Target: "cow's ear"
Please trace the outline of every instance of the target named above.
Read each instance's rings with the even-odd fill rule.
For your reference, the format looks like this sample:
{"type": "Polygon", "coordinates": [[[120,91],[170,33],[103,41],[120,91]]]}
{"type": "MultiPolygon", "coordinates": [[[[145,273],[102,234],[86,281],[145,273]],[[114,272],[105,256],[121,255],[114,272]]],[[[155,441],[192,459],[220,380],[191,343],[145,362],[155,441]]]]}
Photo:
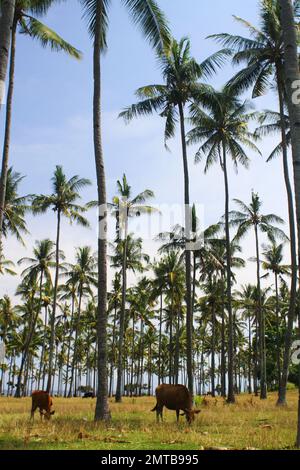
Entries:
{"type": "Polygon", "coordinates": [[[55,411],[51,411],[50,414],[53,415],[55,414],[55,411]]]}

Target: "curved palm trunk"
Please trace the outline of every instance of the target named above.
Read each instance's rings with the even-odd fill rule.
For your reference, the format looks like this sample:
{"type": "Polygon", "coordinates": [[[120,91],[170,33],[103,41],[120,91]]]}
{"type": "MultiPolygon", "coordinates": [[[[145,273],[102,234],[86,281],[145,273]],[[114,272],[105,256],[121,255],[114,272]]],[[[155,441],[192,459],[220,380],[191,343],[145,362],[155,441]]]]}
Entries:
{"type": "MultiPolygon", "coordinates": [[[[187,344],[186,348],[187,364],[187,368],[188,388],[193,397],[194,386],[193,375],[193,323],[192,300],[191,271],[191,250],[186,246],[185,255],[186,285],[186,328],[187,344]]],[[[180,122],[181,134],[182,150],[184,173],[184,192],[185,214],[185,233],[186,243],[189,243],[191,236],[191,212],[190,207],[189,184],[189,173],[187,155],[186,135],[185,128],[184,108],[182,103],[179,103],[178,107],[179,107],[180,122]]]]}
{"type": "Polygon", "coordinates": [[[0,110],[4,100],[5,86],[7,70],[10,46],[11,42],[11,33],[15,12],[15,6],[16,0],[2,0],[2,14],[0,17],[0,110]]]}
{"type": "MultiPolygon", "coordinates": [[[[294,180],[296,203],[297,228],[298,234],[298,265],[300,270],[300,180],[300,103],[298,99],[292,97],[296,86],[299,90],[300,77],[298,53],[298,45],[293,6],[291,0],[280,0],[281,10],[281,20],[283,33],[285,61],[285,70],[286,86],[288,101],[289,114],[291,126],[292,147],[294,171],[294,180]]],[[[299,368],[299,389],[298,412],[298,428],[296,442],[296,446],[300,449],[300,366],[299,368]]],[[[299,327],[300,325],[300,314],[299,316],[299,327]]]]}
{"type": "MultiPolygon", "coordinates": [[[[0,185],[0,256],[2,251],[2,231],[4,215],[5,203],[6,192],[7,178],[9,163],[10,137],[11,133],[12,107],[14,87],[15,62],[16,44],[16,39],[17,23],[15,19],[12,27],[10,61],[9,82],[6,111],[5,130],[2,163],[0,185]]],[[[1,87],[1,81],[0,84],[1,87]]]]}
{"type": "MultiPolygon", "coordinates": [[[[297,284],[297,263],[296,240],[295,217],[293,194],[289,174],[286,134],[286,128],[284,114],[283,89],[279,70],[277,70],[277,78],[281,125],[281,133],[283,148],[283,160],[284,176],[287,194],[288,205],[290,241],[291,263],[291,277],[290,298],[288,314],[288,321],[286,333],[282,372],[281,378],[279,382],[278,405],[286,405],[286,391],[288,379],[289,367],[292,341],[292,337],[296,306],[297,284]]],[[[279,363],[279,374],[280,372],[280,361],[279,363]]]]}
{"type": "Polygon", "coordinates": [[[98,238],[98,305],[97,328],[97,339],[98,355],[97,359],[98,375],[97,399],[95,413],[95,421],[101,420],[110,421],[110,414],[108,402],[107,361],[107,236],[106,234],[107,214],[106,184],[102,143],[101,118],[101,48],[103,0],[97,2],[96,13],[93,66],[94,68],[94,91],[93,114],[94,142],[95,161],[97,178],[98,200],[100,213],[99,218],[99,223],[104,230],[100,230],[98,238]]]}
{"type": "Polygon", "coordinates": [[[179,308],[177,313],[176,328],[176,338],[175,349],[174,368],[174,376],[175,378],[174,383],[177,384],[179,383],[179,366],[180,346],[180,310],[179,308]]]}
{"type": "MultiPolygon", "coordinates": [[[[123,358],[124,354],[123,351],[124,345],[125,323],[126,296],[127,288],[127,228],[126,228],[125,232],[124,247],[123,255],[122,274],[122,302],[120,316],[119,338],[118,351],[118,358],[117,379],[117,383],[115,401],[120,403],[122,400],[122,384],[123,362],[123,358]]],[[[126,227],[127,225],[127,220],[126,222],[126,227]]]]}
{"type": "Polygon", "coordinates": [[[55,341],[55,324],[56,312],[57,296],[59,276],[59,260],[60,238],[61,216],[60,208],[57,212],[57,223],[56,246],[56,258],[55,277],[53,297],[53,305],[51,318],[50,323],[50,327],[51,331],[50,335],[49,352],[48,377],[46,389],[47,392],[50,393],[52,386],[53,361],[54,357],[55,341]]]}
{"type": "Polygon", "coordinates": [[[231,245],[230,240],[229,217],[229,189],[227,167],[226,150],[224,142],[223,144],[223,158],[222,167],[224,175],[225,195],[225,224],[226,246],[226,266],[227,288],[227,299],[228,321],[228,394],[227,399],[228,403],[235,403],[234,386],[234,330],[232,309],[231,280],[231,245]]]}
{"type": "Polygon", "coordinates": [[[258,302],[259,330],[259,336],[260,358],[260,399],[267,399],[266,369],[266,354],[265,331],[265,316],[262,308],[261,299],[261,293],[260,270],[260,254],[259,249],[258,228],[256,223],[254,227],[255,233],[256,252],[257,268],[257,280],[258,302]]]}

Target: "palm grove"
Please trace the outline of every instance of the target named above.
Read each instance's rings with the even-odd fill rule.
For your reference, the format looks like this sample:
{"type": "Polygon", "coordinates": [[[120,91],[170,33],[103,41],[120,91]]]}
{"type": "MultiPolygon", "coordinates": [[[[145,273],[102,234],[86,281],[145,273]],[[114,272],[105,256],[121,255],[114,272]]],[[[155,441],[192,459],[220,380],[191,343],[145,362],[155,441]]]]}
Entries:
{"type": "Polygon", "coordinates": [[[193,395],[209,392],[227,397],[228,403],[234,403],[236,394],[243,392],[254,393],[265,400],[268,390],[278,390],[278,404],[285,404],[288,384],[297,382],[297,367],[290,364],[291,347],[297,333],[296,321],[299,314],[297,244],[299,202],[293,195],[299,193],[298,139],[295,130],[298,108],[292,101],[288,78],[300,76],[291,65],[297,51],[295,34],[289,35],[281,25],[289,22],[289,30],[297,31],[300,8],[298,0],[282,8],[280,0],[261,0],[257,28],[242,18],[234,18],[245,27],[245,37],[224,32],[210,37],[222,46],[218,52],[200,63],[191,56],[189,38],[173,40],[166,18],[154,0],[126,0],[122,2],[157,55],[161,72],[161,83],[139,87],[136,93],[137,101],[119,114],[127,123],[142,116],[160,115],[165,121],[165,144],[179,135],[183,169],[185,216],[184,226],[171,228],[170,232],[157,234],[158,254],[153,260],[143,251],[143,240],[129,230],[131,217],[156,212],[151,205],[154,195],[150,188],[136,195],[125,175],[117,182],[117,193],[111,202],[107,200],[102,140],[101,89],[102,54],[108,47],[109,1],[81,0],[93,47],[94,96],[93,101],[94,152],[98,193],[97,201],[80,202],[82,189],[91,184],[89,180],[76,176],[67,176],[62,166],[57,166],[52,177],[52,194],[20,195],[22,176],[9,165],[15,70],[15,55],[18,33],[26,34],[52,50],[80,59],[81,52],[40,21],[55,0],[2,1],[0,47],[1,57],[0,78],[3,82],[8,73],[8,89],[5,119],[0,195],[0,274],[16,276],[16,269],[5,250],[5,238],[15,235],[22,244],[27,230],[26,213],[40,214],[52,209],[56,220],[56,240],[45,239],[35,242],[31,256],[20,259],[21,275],[16,291],[16,301],[4,295],[0,303],[1,338],[6,347],[6,357],[0,372],[0,392],[17,396],[29,394],[32,389],[42,388],[68,398],[88,389],[97,390],[96,420],[110,420],[108,397],[113,394],[119,403],[124,395],[152,394],[156,383],[186,383],[193,395]],[[260,140],[273,133],[278,141],[267,161],[281,157],[288,204],[288,230],[283,221],[276,213],[265,214],[260,195],[253,191],[248,201],[232,200],[228,167],[249,166],[249,153],[260,155],[260,140]],[[195,164],[205,162],[205,173],[216,164],[222,169],[224,192],[224,214],[203,232],[205,241],[194,250],[189,249],[198,231],[199,222],[189,187],[189,145],[196,146],[195,164]],[[75,263],[70,264],[61,249],[61,218],[88,227],[87,212],[99,204],[99,225],[98,250],[96,255],[88,245],[77,248],[74,254],[75,263]],[[267,94],[275,82],[279,108],[271,110],[254,110],[255,98],[267,94]],[[236,282],[236,273],[250,262],[256,263],[256,284],[239,286],[236,282]],[[218,90],[208,84],[208,79],[222,72],[223,65],[229,62],[234,66],[233,78],[218,90]],[[241,242],[247,232],[253,235],[255,251],[251,260],[243,258],[241,242]],[[108,211],[116,218],[115,243],[108,244],[106,226],[108,211]],[[293,157],[295,192],[289,170],[290,149],[293,157]],[[113,283],[107,287],[107,269],[113,269],[113,283]],[[284,264],[284,246],[290,249],[290,261],[284,264]],[[135,283],[126,282],[130,271],[135,277],[135,283]],[[269,278],[268,287],[262,281],[263,276],[269,278]]]}

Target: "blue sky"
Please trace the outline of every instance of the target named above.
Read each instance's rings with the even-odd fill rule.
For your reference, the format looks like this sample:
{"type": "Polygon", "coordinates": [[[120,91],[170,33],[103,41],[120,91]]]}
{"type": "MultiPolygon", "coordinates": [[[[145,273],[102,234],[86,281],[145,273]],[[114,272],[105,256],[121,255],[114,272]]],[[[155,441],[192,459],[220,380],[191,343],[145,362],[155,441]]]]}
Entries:
{"type": "MultiPolygon", "coordinates": [[[[16,73],[11,156],[10,161],[16,170],[26,175],[21,188],[22,193],[46,193],[51,190],[50,179],[56,164],[62,164],[68,176],[76,174],[95,180],[92,134],[92,46],[79,2],[72,0],[53,7],[43,21],[83,52],[83,60],[79,62],[61,53],[52,53],[27,37],[18,35],[17,42],[16,73]]],[[[105,157],[109,199],[115,193],[116,181],[125,172],[135,194],[149,187],[156,193],[155,203],[181,203],[183,196],[183,179],[179,135],[170,143],[171,153],[165,151],[163,143],[163,119],[156,117],[143,119],[126,126],[116,117],[123,107],[135,101],[134,92],[139,86],[162,81],[154,53],[130,19],[121,1],[113,0],[110,14],[109,47],[103,62],[103,128],[105,157]]],[[[232,19],[233,13],[257,24],[258,10],[258,1],[222,0],[213,0],[206,2],[199,0],[158,0],[169,20],[175,38],[190,36],[193,55],[200,61],[219,48],[213,41],[204,39],[211,34],[221,32],[234,32],[245,35],[245,30],[232,19]]],[[[265,213],[274,212],[287,219],[286,200],[280,160],[266,165],[265,160],[278,139],[272,137],[259,145],[264,157],[248,154],[252,161],[250,170],[240,169],[238,176],[231,169],[230,174],[231,197],[249,201],[252,188],[259,193],[263,200],[265,213]]],[[[218,167],[211,169],[209,174],[203,175],[203,164],[195,166],[193,162],[194,152],[190,148],[191,200],[204,205],[205,226],[217,222],[223,213],[224,195],[222,175],[218,167]]],[[[55,218],[53,212],[38,218],[28,217],[28,227],[32,235],[26,238],[27,251],[14,240],[8,240],[5,245],[7,257],[14,260],[30,254],[32,243],[37,239],[48,238],[55,239],[55,218]]],[[[75,247],[88,244],[96,247],[95,213],[89,215],[94,228],[88,230],[63,224],[62,247],[72,260],[75,247]]],[[[277,109],[277,101],[273,91],[266,97],[255,101],[256,108],[277,109]]],[[[255,281],[255,266],[251,264],[239,274],[239,282],[255,281]]],[[[227,66],[210,83],[220,87],[232,74],[231,66],[227,66]]],[[[14,294],[16,280],[5,277],[1,284],[0,294],[14,294]]],[[[245,259],[254,255],[254,247],[251,235],[243,243],[245,259]]],[[[95,184],[83,193],[83,201],[96,198],[96,189],[95,184]]],[[[153,255],[155,247],[147,242],[146,247],[153,255]]],[[[3,126],[3,109],[0,122],[3,126]]],[[[1,140],[4,135],[1,127],[1,140]]]]}

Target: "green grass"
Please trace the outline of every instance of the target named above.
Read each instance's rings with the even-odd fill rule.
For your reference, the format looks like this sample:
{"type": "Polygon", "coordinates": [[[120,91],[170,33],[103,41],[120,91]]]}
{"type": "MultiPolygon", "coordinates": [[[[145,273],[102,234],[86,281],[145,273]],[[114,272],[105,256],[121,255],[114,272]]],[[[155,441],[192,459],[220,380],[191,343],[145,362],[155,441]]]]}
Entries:
{"type": "Polygon", "coordinates": [[[276,394],[270,394],[268,400],[264,401],[245,395],[238,397],[237,405],[226,405],[222,399],[205,398],[201,406],[202,411],[192,426],[187,426],[183,417],[177,426],[175,412],[165,411],[165,423],[156,424],[155,414],[149,411],[155,404],[155,398],[125,398],[121,404],[116,404],[111,400],[112,422],[108,425],[93,423],[95,400],[71,399],[54,398],[54,406],[56,413],[50,422],[41,422],[37,412],[34,424],[29,422],[30,399],[0,398],[0,449],[5,450],[31,449],[126,450],[202,450],[214,448],[239,449],[290,449],[294,446],[297,422],[297,404],[298,394],[296,390],[288,392],[288,407],[282,408],[276,407],[276,394]]]}

